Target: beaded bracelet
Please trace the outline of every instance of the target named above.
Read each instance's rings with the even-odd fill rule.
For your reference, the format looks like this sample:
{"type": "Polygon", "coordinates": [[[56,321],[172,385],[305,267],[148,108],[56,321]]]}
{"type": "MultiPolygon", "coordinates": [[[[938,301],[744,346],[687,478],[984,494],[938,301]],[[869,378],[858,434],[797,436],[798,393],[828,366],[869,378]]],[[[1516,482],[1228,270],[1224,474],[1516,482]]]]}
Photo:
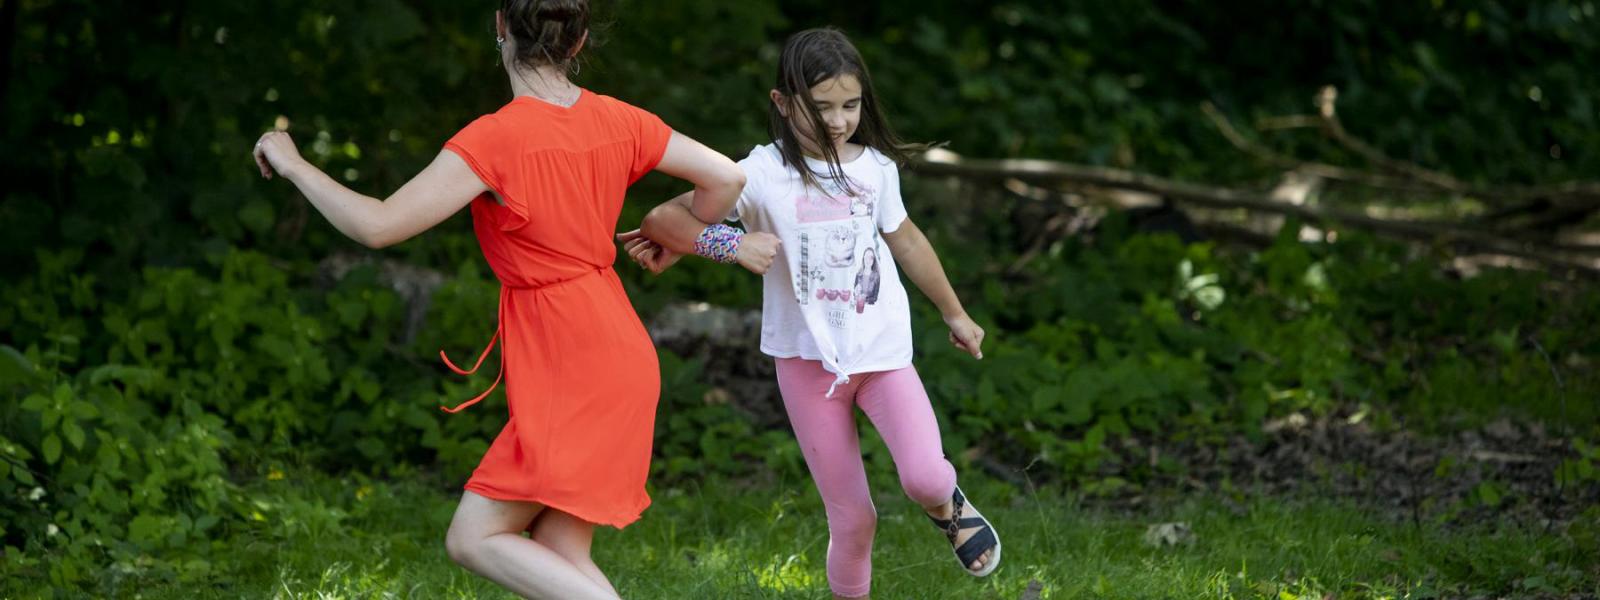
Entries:
{"type": "Polygon", "coordinates": [[[715,224],[705,228],[695,242],[695,252],[699,255],[718,262],[730,264],[736,262],[737,253],[740,242],[744,234],[742,230],[723,224],[715,224]]]}

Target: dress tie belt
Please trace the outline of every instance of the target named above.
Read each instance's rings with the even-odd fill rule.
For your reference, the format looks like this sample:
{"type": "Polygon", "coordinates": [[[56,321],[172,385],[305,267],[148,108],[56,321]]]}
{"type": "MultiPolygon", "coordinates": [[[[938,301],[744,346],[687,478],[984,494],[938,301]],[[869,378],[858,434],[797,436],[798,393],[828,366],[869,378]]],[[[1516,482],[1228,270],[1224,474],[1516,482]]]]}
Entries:
{"type": "MultiPolygon", "coordinates": [[[[610,270],[610,265],[567,279],[537,286],[515,286],[502,283],[497,314],[497,325],[494,333],[484,349],[470,369],[462,369],[449,359],[442,348],[439,353],[443,362],[450,370],[459,375],[468,376],[476,373],[503,334],[506,312],[507,298],[510,290],[545,290],[610,270]]],[[[504,348],[500,354],[500,369],[493,384],[475,397],[454,407],[440,406],[447,413],[457,413],[483,400],[497,388],[504,376],[504,348]]]]}

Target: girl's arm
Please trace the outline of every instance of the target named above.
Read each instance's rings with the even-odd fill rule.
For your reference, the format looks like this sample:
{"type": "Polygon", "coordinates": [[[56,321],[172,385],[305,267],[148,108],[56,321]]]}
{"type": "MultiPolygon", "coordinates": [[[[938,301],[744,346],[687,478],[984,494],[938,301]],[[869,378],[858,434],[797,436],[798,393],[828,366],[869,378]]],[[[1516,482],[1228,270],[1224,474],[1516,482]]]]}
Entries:
{"type": "Polygon", "coordinates": [[[923,233],[908,217],[895,231],[883,234],[892,255],[910,279],[939,309],[945,322],[951,328],[950,343],[978,358],[982,358],[981,345],[985,334],[983,329],[970,319],[949,282],[936,253],[923,233]]]}
{"type": "MultiPolygon", "coordinates": [[[[686,193],[660,204],[648,213],[639,230],[618,235],[630,257],[643,266],[657,273],[669,267],[681,256],[695,253],[696,242],[713,223],[701,220],[692,210],[693,193],[686,193]]],[[[774,260],[780,241],[776,236],[763,232],[743,234],[736,255],[736,263],[757,274],[764,274],[774,260]]]]}
{"type": "Polygon", "coordinates": [[[656,243],[667,250],[680,254],[693,254],[696,241],[706,227],[722,221],[705,221],[698,218],[691,210],[691,193],[685,193],[660,204],[648,213],[641,224],[640,229],[643,236],[656,243]]]}
{"type": "Polygon", "coordinates": [[[449,217],[488,189],[462,158],[449,151],[442,151],[425,169],[384,201],[354,192],[304,160],[288,133],[275,131],[266,133],[258,143],[253,154],[263,176],[270,179],[275,172],[284,176],[340,231],[352,239],[370,248],[381,248],[401,242],[428,229],[449,217]]]}

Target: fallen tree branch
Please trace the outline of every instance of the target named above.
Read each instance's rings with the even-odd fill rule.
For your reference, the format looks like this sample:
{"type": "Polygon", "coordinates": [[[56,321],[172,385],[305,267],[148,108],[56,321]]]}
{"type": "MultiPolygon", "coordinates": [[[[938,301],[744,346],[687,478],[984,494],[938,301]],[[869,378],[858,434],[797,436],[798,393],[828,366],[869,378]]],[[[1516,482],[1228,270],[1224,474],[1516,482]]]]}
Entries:
{"type": "Polygon", "coordinates": [[[1431,187],[1409,179],[1378,174],[1319,162],[1303,160],[1279,153],[1247,139],[1215,105],[1206,101],[1201,107],[1203,113],[1209,118],[1220,134],[1236,148],[1268,164],[1288,170],[1295,170],[1322,178],[1353,183],[1369,187],[1411,192],[1437,191],[1431,187]]]}
{"type": "MultiPolygon", "coordinates": [[[[1298,129],[1309,128],[1318,129],[1335,142],[1378,167],[1444,192],[1473,197],[1492,203],[1512,205],[1546,198],[1557,205],[1600,209],[1600,181],[1573,181],[1556,184],[1535,186],[1521,185],[1484,186],[1467,183],[1449,174],[1389,156],[1377,148],[1350,133],[1343,125],[1336,112],[1337,89],[1326,85],[1317,95],[1318,115],[1294,115],[1265,118],[1258,121],[1257,128],[1265,130],[1298,129]]],[[[1338,179],[1340,175],[1352,181],[1364,177],[1378,184],[1373,187],[1392,187],[1392,180],[1371,174],[1361,175],[1347,168],[1322,165],[1333,169],[1329,178],[1338,179]]]]}
{"type": "Polygon", "coordinates": [[[1000,181],[1015,179],[1030,184],[1053,188],[1072,184],[1153,193],[1177,202],[1213,208],[1241,209],[1285,215],[1316,222],[1332,222],[1416,241],[1443,243],[1529,259],[1553,266],[1577,270],[1592,276],[1600,276],[1600,258],[1585,256],[1589,251],[1564,252],[1536,243],[1510,240],[1448,223],[1383,219],[1352,211],[1333,208],[1298,205],[1277,201],[1257,193],[1177,181],[1143,173],[1111,168],[1080,165],[1037,159],[967,159],[947,150],[937,149],[927,153],[916,166],[917,171],[923,173],[1000,181]]]}

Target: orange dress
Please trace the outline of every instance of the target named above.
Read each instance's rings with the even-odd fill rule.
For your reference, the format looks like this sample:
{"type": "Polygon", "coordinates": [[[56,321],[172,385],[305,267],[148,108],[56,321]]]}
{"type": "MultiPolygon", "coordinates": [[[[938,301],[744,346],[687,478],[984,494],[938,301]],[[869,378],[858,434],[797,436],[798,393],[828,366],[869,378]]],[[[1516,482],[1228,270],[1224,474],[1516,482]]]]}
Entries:
{"type": "MultiPolygon", "coordinates": [[[[537,502],[591,522],[620,528],[636,520],[650,501],[645,489],[660,382],[656,351],[612,267],[616,257],[614,234],[627,187],[658,165],[672,132],[658,117],[618,100],[584,90],[571,108],[519,96],[497,112],[475,120],[446,143],[445,148],[462,157],[492,191],[470,204],[474,228],[484,255],[501,284],[498,329],[471,371],[449,366],[463,375],[475,371],[498,339],[510,417],[464,488],[496,500],[537,502]]],[[[455,412],[486,397],[492,388],[447,412],[455,412]]]]}

